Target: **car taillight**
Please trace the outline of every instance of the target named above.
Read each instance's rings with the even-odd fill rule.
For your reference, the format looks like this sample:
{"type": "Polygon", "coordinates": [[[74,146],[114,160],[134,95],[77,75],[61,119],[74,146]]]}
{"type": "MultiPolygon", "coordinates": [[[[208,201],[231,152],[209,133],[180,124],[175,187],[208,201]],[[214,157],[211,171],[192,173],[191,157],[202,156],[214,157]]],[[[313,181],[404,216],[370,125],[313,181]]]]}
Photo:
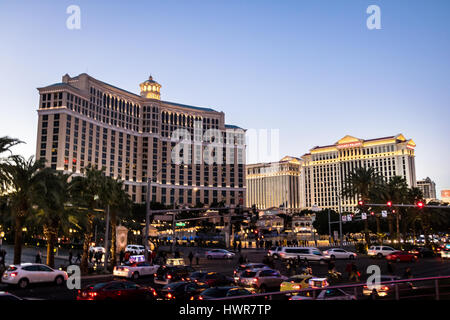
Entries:
{"type": "Polygon", "coordinates": [[[280,256],[283,257],[285,256],[285,253],[279,253],[280,256]]]}
{"type": "Polygon", "coordinates": [[[299,285],[295,285],[294,284],[293,289],[298,290],[300,289],[300,286],[299,285]]]}
{"type": "Polygon", "coordinates": [[[194,297],[192,296],[191,295],[190,300],[194,300],[194,297]]]}
{"type": "Polygon", "coordinates": [[[251,281],[256,282],[260,279],[258,277],[254,277],[256,278],[252,278],[254,279],[251,281]]]}
{"type": "Polygon", "coordinates": [[[173,297],[171,293],[169,292],[166,296],[168,297],[166,298],[172,299],[172,297],[173,297]]]}
{"type": "Polygon", "coordinates": [[[92,297],[93,297],[97,296],[97,292],[89,292],[89,296],[92,297]]]}
{"type": "Polygon", "coordinates": [[[203,297],[201,296],[198,297],[199,300],[203,300],[203,297]]]}
{"type": "Polygon", "coordinates": [[[168,274],[166,276],[167,279],[171,279],[172,277],[172,275],[168,274]]]}
{"type": "Polygon", "coordinates": [[[18,272],[12,272],[11,274],[10,272],[10,276],[14,278],[15,277],[18,275],[18,272]]]}
{"type": "Polygon", "coordinates": [[[381,290],[386,291],[390,290],[389,289],[389,287],[387,286],[383,286],[382,285],[381,290]]]}
{"type": "Polygon", "coordinates": [[[158,274],[154,273],[154,277],[157,277],[157,275],[158,274]]]}

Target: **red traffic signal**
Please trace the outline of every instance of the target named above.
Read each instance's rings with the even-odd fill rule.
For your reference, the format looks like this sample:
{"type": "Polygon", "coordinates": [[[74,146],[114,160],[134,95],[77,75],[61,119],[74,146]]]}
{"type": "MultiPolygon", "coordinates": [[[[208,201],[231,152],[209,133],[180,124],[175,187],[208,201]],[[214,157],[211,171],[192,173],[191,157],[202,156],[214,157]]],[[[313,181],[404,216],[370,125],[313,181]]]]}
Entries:
{"type": "Polygon", "coordinates": [[[374,215],[374,212],[372,211],[369,213],[372,215],[374,215]]]}
{"type": "Polygon", "coordinates": [[[358,203],[359,206],[363,206],[364,204],[365,203],[361,200],[359,200],[358,203]]]}
{"type": "Polygon", "coordinates": [[[392,205],[392,201],[388,201],[387,204],[388,207],[391,207],[392,205]]]}
{"type": "Polygon", "coordinates": [[[422,209],[424,207],[424,203],[422,201],[418,201],[420,202],[416,202],[418,203],[416,204],[419,209],[422,209]]]}

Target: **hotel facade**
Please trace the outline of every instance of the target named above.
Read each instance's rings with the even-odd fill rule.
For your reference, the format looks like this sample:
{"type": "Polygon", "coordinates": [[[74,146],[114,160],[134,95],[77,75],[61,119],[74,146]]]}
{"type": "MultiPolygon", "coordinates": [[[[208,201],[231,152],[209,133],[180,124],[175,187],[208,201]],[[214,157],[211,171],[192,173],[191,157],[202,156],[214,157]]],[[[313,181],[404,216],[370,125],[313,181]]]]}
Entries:
{"type": "Polygon", "coordinates": [[[271,208],[284,208],[289,214],[301,211],[300,190],[300,173],[301,167],[299,158],[286,156],[278,162],[252,164],[246,166],[246,175],[247,195],[246,206],[250,207],[254,205],[259,209],[263,210],[271,208]]]}
{"type": "Polygon", "coordinates": [[[346,136],[332,145],[313,147],[308,154],[302,155],[301,174],[301,207],[308,209],[315,207],[322,208],[329,208],[339,211],[339,200],[341,204],[342,212],[353,212],[359,198],[338,197],[343,187],[346,176],[356,168],[361,167],[372,167],[387,180],[393,176],[403,176],[410,187],[416,186],[415,161],[414,149],[416,145],[411,139],[407,139],[400,133],[399,135],[366,140],[350,136],[346,136]]]}
{"type": "Polygon", "coordinates": [[[36,153],[37,157],[46,159],[46,164],[54,169],[77,174],[83,174],[86,167],[90,165],[99,169],[105,167],[106,175],[122,180],[133,202],[146,202],[147,177],[152,180],[151,201],[160,202],[167,205],[195,205],[199,203],[208,204],[224,201],[228,205],[242,204],[245,198],[245,131],[238,127],[225,124],[225,114],[213,109],[180,104],[161,100],[161,85],[151,77],[140,84],[140,95],[135,94],[103,82],[84,73],[72,78],[67,74],[62,77],[62,82],[39,88],[40,99],[38,111],[38,127],[36,153]],[[172,151],[176,149],[180,163],[172,151]]]}
{"type": "Polygon", "coordinates": [[[424,199],[428,201],[430,200],[437,199],[436,189],[436,185],[434,181],[433,181],[428,177],[420,181],[419,179],[417,182],[417,187],[422,191],[424,199]]]}

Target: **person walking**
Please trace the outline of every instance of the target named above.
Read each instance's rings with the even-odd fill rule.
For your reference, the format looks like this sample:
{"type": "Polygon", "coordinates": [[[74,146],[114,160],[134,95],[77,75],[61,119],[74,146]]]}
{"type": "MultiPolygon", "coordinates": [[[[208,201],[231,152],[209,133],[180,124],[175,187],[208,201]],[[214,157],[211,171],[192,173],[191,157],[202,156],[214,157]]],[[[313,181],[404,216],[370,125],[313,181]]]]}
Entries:
{"type": "Polygon", "coordinates": [[[75,262],[75,264],[80,263],[81,263],[81,259],[82,257],[80,252],[78,252],[77,255],[75,262]]]}
{"type": "Polygon", "coordinates": [[[354,280],[357,282],[359,282],[359,277],[360,275],[357,267],[355,263],[353,261],[351,264],[351,275],[349,280],[355,279],[354,280]]]}
{"type": "Polygon", "coordinates": [[[68,260],[70,266],[72,264],[72,260],[73,256],[72,250],[69,250],[69,255],[68,260]]]}
{"type": "Polygon", "coordinates": [[[199,264],[199,255],[200,255],[198,251],[195,255],[196,263],[197,267],[199,264]]]}
{"type": "Polygon", "coordinates": [[[192,265],[192,261],[194,257],[193,253],[191,250],[188,256],[189,261],[190,265],[191,267],[192,265]]]}
{"type": "Polygon", "coordinates": [[[40,263],[38,264],[42,263],[41,254],[39,250],[38,253],[36,255],[35,259],[35,263],[40,263]]]}

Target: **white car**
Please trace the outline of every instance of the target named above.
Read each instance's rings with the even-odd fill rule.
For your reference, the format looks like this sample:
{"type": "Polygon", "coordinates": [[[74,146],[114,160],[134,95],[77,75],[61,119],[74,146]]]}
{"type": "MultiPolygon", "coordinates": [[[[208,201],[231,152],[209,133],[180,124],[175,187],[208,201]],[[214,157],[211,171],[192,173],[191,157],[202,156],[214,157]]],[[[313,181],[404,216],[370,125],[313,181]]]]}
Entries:
{"type": "MultiPolygon", "coordinates": [[[[347,293],[340,289],[336,288],[331,288],[329,289],[325,289],[320,291],[316,291],[316,296],[315,300],[356,300],[356,297],[347,293]]],[[[289,300],[314,300],[312,291],[307,293],[302,293],[291,297],[289,300]]]]}
{"type": "Polygon", "coordinates": [[[10,265],[7,270],[3,274],[2,279],[2,283],[14,285],[18,285],[22,289],[27,287],[31,283],[54,283],[57,285],[62,285],[68,278],[67,272],[62,271],[53,269],[44,264],[28,263],[23,263],[19,265],[10,265]]]}
{"type": "Polygon", "coordinates": [[[104,247],[96,246],[97,247],[91,246],[89,249],[90,252],[94,252],[95,253],[100,252],[105,253],[106,251],[104,247]]]}
{"type": "Polygon", "coordinates": [[[447,246],[443,248],[440,253],[441,253],[441,258],[444,259],[449,259],[450,257],[450,245],[445,245],[447,246]]]}
{"type": "Polygon", "coordinates": [[[281,260],[296,259],[300,258],[301,260],[308,261],[315,261],[323,263],[331,258],[324,255],[318,248],[310,247],[281,247],[281,249],[277,250],[276,254],[281,260]]]}
{"type": "Polygon", "coordinates": [[[355,259],[357,255],[357,254],[353,252],[347,251],[345,249],[337,248],[332,248],[325,251],[323,251],[323,254],[333,260],[336,259],[355,259]]]}
{"type": "Polygon", "coordinates": [[[147,276],[152,275],[156,273],[160,265],[151,265],[147,262],[128,262],[123,265],[119,266],[115,266],[113,270],[113,276],[118,277],[137,279],[143,276],[147,276]]]}
{"type": "Polygon", "coordinates": [[[127,245],[125,251],[126,252],[128,252],[133,255],[141,255],[145,253],[145,247],[142,245],[127,245]]]}
{"type": "Polygon", "coordinates": [[[235,255],[235,253],[229,251],[224,249],[214,249],[206,252],[205,255],[207,259],[232,259],[235,255]]]}
{"type": "Polygon", "coordinates": [[[368,250],[368,256],[373,257],[381,258],[385,257],[390,254],[398,250],[388,246],[371,246],[368,250]]]}

